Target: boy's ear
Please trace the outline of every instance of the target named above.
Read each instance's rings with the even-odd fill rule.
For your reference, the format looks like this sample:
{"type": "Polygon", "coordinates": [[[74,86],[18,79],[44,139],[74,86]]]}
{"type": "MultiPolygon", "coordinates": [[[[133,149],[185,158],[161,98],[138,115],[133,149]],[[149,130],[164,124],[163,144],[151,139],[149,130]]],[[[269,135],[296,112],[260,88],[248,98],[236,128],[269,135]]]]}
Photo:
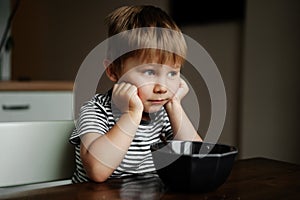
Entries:
{"type": "Polygon", "coordinates": [[[115,72],[113,72],[113,71],[110,64],[111,64],[111,61],[110,61],[106,59],[103,61],[103,64],[105,68],[106,74],[111,81],[116,82],[118,81],[118,78],[115,72]]]}

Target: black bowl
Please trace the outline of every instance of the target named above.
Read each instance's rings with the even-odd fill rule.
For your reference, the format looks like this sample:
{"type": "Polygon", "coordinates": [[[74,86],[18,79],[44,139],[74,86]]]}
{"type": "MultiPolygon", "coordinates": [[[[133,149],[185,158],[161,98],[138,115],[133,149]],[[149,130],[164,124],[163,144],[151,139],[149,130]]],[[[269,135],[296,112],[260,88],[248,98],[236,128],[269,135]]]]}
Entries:
{"type": "Polygon", "coordinates": [[[173,141],[161,142],[151,145],[152,156],[155,167],[159,176],[167,188],[168,189],[173,191],[188,192],[207,192],[215,190],[225,182],[229,175],[233,166],[235,158],[238,152],[235,147],[223,144],[216,144],[188,141],[181,141],[171,140],[173,141]]]}

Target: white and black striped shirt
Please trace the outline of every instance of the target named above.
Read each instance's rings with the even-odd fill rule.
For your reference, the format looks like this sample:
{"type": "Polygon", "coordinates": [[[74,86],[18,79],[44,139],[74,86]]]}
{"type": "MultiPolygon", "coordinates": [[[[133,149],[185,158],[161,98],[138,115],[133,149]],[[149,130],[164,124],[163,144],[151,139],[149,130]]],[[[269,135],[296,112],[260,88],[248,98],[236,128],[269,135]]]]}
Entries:
{"type": "MultiPolygon", "coordinates": [[[[112,177],[121,177],[134,174],[142,174],[156,171],[152,160],[152,156],[150,146],[152,144],[160,141],[160,133],[167,139],[171,139],[173,135],[168,116],[164,108],[163,108],[158,112],[150,116],[151,121],[147,122],[143,121],[140,124],[133,140],[124,158],[121,163],[111,176],[112,177]]],[[[79,119],[77,120],[76,127],[70,138],[70,142],[75,145],[75,152],[76,168],[72,179],[73,183],[89,181],[81,161],[80,154],[80,137],[85,134],[92,132],[104,135],[114,126],[117,120],[115,113],[112,112],[111,103],[111,90],[104,94],[97,94],[89,101],[82,106],[80,113],[79,119]]]]}

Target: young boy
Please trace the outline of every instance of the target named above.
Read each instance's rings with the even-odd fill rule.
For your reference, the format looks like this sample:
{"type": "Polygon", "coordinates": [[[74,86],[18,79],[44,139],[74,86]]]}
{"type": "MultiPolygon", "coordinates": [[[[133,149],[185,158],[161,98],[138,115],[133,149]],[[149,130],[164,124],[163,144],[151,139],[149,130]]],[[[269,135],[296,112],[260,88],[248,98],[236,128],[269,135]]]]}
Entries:
{"type": "Polygon", "coordinates": [[[75,144],[76,158],[76,170],[72,179],[73,183],[88,181],[102,182],[111,177],[122,177],[133,174],[154,173],[155,169],[152,159],[150,145],[161,140],[169,139],[202,141],[181,106],[181,99],[188,93],[188,86],[180,77],[180,70],[185,58],[181,57],[186,53],[186,43],[182,37],[162,31],[157,35],[157,29],[143,29],[143,27],[156,27],[182,33],[174,21],[162,9],[152,6],[124,6],[113,11],[107,18],[109,37],[137,28],[137,32],[124,34],[122,45],[132,46],[149,42],[166,46],[170,45],[181,55],[166,50],[150,48],[142,48],[131,51],[118,57],[118,47],[109,45],[107,58],[104,62],[107,76],[115,83],[113,89],[104,94],[97,94],[89,101],[83,105],[74,131],[70,138],[71,143],[75,144]]]}

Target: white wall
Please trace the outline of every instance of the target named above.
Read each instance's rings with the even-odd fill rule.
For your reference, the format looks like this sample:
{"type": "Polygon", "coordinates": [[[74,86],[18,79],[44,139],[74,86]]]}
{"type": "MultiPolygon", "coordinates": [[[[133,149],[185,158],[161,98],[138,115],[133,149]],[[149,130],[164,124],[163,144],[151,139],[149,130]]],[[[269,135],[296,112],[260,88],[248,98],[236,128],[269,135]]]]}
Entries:
{"type": "Polygon", "coordinates": [[[247,14],[245,28],[244,63],[241,115],[241,135],[239,143],[241,147],[240,153],[243,158],[258,156],[262,156],[291,162],[300,163],[299,145],[300,137],[299,125],[300,113],[300,80],[299,76],[300,72],[300,36],[300,1],[296,0],[248,0],[247,5],[247,14]]]}

